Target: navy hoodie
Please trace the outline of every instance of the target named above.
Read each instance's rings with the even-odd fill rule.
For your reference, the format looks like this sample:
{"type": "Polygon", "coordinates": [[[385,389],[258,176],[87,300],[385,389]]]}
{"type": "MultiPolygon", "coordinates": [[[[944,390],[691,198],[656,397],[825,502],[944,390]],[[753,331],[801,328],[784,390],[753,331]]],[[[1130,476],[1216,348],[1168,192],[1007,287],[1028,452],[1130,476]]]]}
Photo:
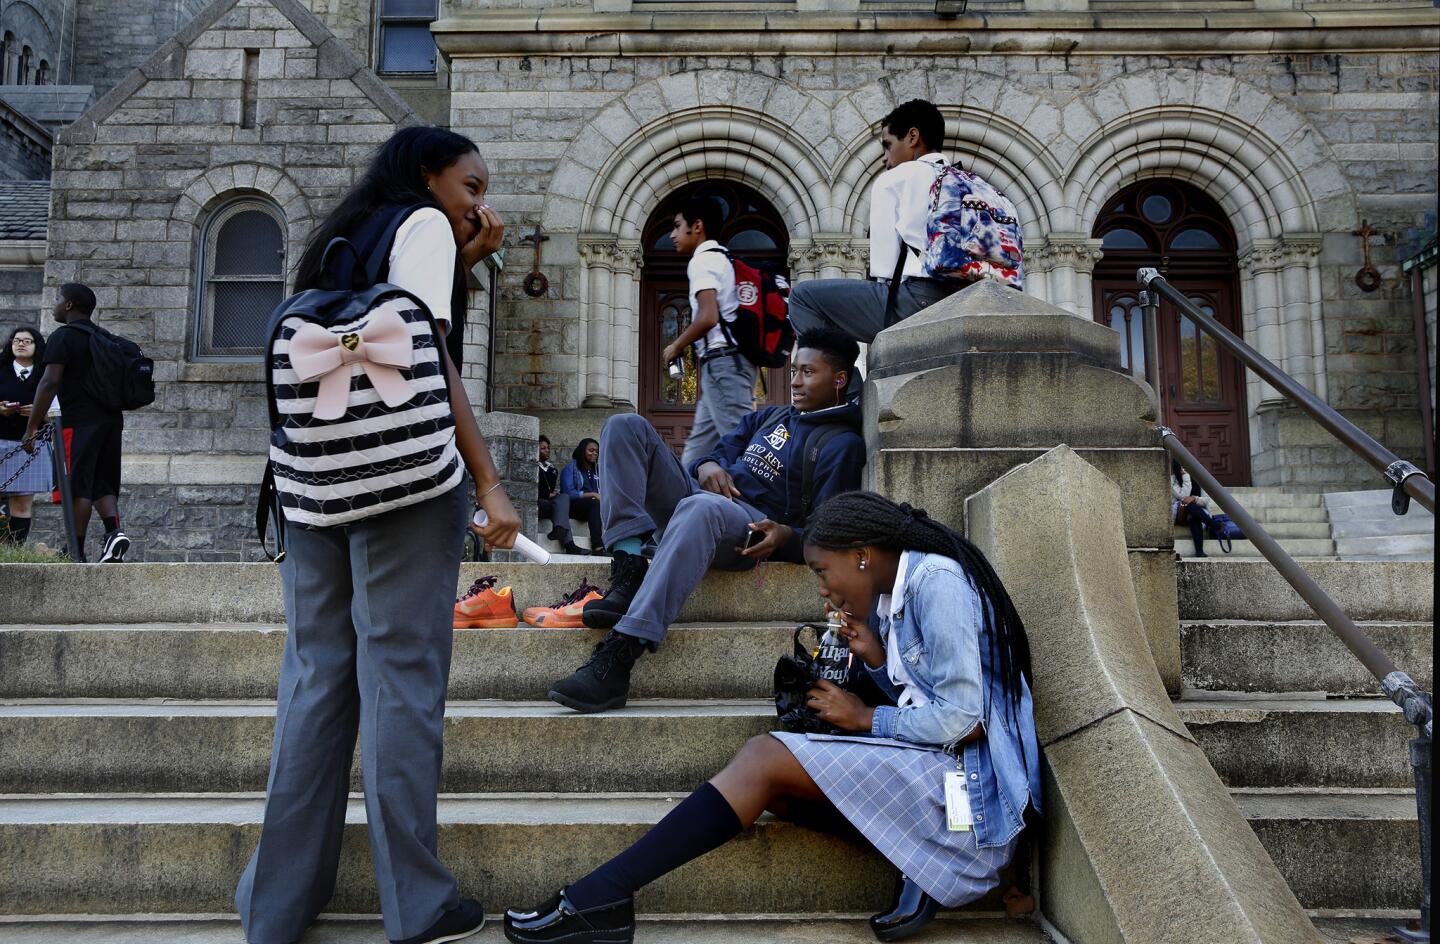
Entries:
{"type": "Polygon", "coordinates": [[[796,562],[802,561],[803,527],[802,487],[804,443],[816,428],[828,425],[841,426],[845,431],[831,437],[824,445],[813,469],[814,509],[831,495],[859,489],[866,455],[861,429],[861,411],[857,401],[803,414],[792,406],[773,406],[748,414],[732,432],[723,438],[714,452],[693,463],[687,471],[694,478],[700,465],[713,460],[728,471],[745,501],[763,512],[770,519],[795,528],[795,539],[775,557],[796,562]]]}

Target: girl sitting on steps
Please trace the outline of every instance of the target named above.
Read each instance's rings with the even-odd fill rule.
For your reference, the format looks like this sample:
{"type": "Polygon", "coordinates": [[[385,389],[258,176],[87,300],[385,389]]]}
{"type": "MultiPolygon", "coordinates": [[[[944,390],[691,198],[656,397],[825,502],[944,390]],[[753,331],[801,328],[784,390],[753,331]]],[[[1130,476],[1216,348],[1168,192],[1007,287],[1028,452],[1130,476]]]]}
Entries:
{"type": "Polygon", "coordinates": [[[634,938],[633,894],[647,883],[721,845],[755,822],[766,809],[784,815],[793,804],[830,804],[901,872],[892,909],[870,919],[874,934],[884,942],[908,937],[929,922],[940,907],[956,907],[977,900],[996,887],[1017,846],[1028,808],[1040,809],[1039,754],[1033,719],[1028,642],[1022,622],[992,567],[970,541],[919,511],[865,491],[836,495],[819,507],[805,535],[805,558],[829,607],[843,614],[847,645],[894,704],[870,708],[856,696],[826,681],[810,691],[809,702],[821,719],[855,735],[824,736],[776,732],[751,738],[724,769],[694,792],[629,849],[567,887],[539,909],[507,911],[504,933],[515,944],[629,944],[634,938]]]}

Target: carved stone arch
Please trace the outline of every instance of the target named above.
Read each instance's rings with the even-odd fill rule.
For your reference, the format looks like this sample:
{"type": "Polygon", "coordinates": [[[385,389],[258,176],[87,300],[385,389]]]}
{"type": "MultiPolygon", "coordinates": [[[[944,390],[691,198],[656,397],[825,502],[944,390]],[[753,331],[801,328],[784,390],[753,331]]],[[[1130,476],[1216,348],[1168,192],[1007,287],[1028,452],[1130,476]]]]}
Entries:
{"type": "Polygon", "coordinates": [[[589,407],[633,404],[638,388],[638,328],[642,231],[653,210],[667,194],[688,182],[718,178],[747,185],[765,197],[779,211],[794,245],[811,246],[830,202],[830,178],[821,148],[838,153],[839,146],[830,129],[830,110],[823,102],[779,80],[751,73],[707,73],[702,83],[692,74],[671,75],[639,87],[602,111],[580,133],[554,172],[542,213],[542,224],[553,233],[577,232],[580,261],[582,403],[589,407]]]}
{"type": "MultiPolygon", "coordinates": [[[[207,213],[219,200],[247,192],[264,194],[279,207],[285,219],[287,247],[286,270],[288,278],[294,272],[314,218],[302,189],[282,170],[273,166],[250,163],[235,163],[212,168],[198,176],[189,184],[177,199],[171,210],[171,221],[190,225],[197,232],[207,213]]],[[[193,234],[190,242],[193,247],[195,241],[193,234]]]]}
{"type": "MultiPolygon", "coordinates": [[[[1069,227],[1078,240],[1088,237],[1103,206],[1120,190],[1143,179],[1164,178],[1186,181],[1215,199],[1230,220],[1239,248],[1241,302],[1246,340],[1322,398],[1326,395],[1325,350],[1319,256],[1322,229],[1352,228],[1356,213],[1353,193],[1317,131],[1292,108],[1248,84],[1226,77],[1193,72],[1176,76],[1140,73],[1115,79],[1090,96],[1103,123],[1080,145],[1063,178],[1065,199],[1056,216],[1057,227],[1069,227]]],[[[1275,390],[1252,377],[1247,381],[1252,431],[1258,441],[1255,412],[1279,400],[1275,390]]]]}

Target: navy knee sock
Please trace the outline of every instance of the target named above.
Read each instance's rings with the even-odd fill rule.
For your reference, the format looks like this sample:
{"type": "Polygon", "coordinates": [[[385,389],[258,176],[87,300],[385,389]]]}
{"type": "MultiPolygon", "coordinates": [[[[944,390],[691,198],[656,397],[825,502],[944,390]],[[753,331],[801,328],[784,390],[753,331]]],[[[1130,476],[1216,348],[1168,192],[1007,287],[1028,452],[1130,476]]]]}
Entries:
{"type": "Polygon", "coordinates": [[[574,907],[582,911],[630,899],[638,889],[680,866],[722,845],[742,831],[742,826],[732,807],[712,784],[707,782],[691,794],[632,846],[565,889],[565,896],[574,907]]]}
{"type": "Polygon", "coordinates": [[[16,544],[25,544],[32,524],[32,519],[27,517],[17,517],[12,515],[9,519],[9,531],[12,541],[16,544]]]}

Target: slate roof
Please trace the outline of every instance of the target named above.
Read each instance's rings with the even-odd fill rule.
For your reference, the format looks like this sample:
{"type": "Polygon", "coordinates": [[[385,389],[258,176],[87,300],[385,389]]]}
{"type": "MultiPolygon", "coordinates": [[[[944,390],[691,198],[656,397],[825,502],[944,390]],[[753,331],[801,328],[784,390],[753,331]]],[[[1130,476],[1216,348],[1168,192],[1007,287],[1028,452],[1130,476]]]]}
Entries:
{"type": "Polygon", "coordinates": [[[0,181],[0,240],[24,240],[45,239],[47,235],[50,200],[50,181],[0,181]]]}
{"type": "Polygon", "coordinates": [[[95,87],[87,85],[0,85],[0,98],[32,120],[52,131],[69,124],[79,118],[95,99],[95,87]]]}

